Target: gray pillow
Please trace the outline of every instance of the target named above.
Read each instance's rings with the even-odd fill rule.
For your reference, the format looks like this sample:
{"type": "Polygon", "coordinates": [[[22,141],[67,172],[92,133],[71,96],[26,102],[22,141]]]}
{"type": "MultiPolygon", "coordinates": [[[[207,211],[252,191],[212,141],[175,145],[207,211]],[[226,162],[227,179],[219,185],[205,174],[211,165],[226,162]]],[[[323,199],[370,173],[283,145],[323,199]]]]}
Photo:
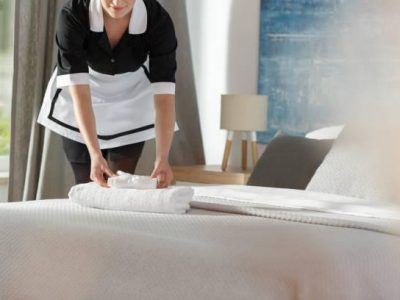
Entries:
{"type": "Polygon", "coordinates": [[[259,159],[246,185],[296,189],[305,189],[317,169],[320,165],[332,146],[334,140],[316,140],[303,137],[293,136],[279,136],[271,141],[264,152],[259,159]]]}

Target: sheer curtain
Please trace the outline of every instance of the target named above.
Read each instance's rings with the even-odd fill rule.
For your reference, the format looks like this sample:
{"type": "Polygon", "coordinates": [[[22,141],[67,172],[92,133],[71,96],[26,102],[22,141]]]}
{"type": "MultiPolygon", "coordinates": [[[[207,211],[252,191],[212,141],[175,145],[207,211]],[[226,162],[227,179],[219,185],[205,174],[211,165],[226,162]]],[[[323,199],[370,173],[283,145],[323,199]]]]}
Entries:
{"type": "Polygon", "coordinates": [[[58,137],[46,132],[43,127],[39,126],[36,121],[39,110],[47,83],[55,64],[56,47],[54,41],[56,18],[64,0],[21,0],[15,2],[15,37],[14,52],[15,50],[13,89],[11,136],[10,171],[9,201],[22,201],[53,197],[62,197],[72,177],[65,162],[58,137]]]}

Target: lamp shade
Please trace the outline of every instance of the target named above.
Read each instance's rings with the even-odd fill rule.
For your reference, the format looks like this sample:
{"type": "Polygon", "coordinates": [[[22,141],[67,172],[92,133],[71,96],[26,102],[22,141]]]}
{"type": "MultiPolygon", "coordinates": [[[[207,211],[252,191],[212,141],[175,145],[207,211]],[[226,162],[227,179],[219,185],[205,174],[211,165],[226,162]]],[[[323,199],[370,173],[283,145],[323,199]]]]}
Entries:
{"type": "Polygon", "coordinates": [[[269,97],[258,95],[222,95],[221,100],[221,129],[224,129],[240,131],[265,131],[267,128],[268,98],[269,97]]]}

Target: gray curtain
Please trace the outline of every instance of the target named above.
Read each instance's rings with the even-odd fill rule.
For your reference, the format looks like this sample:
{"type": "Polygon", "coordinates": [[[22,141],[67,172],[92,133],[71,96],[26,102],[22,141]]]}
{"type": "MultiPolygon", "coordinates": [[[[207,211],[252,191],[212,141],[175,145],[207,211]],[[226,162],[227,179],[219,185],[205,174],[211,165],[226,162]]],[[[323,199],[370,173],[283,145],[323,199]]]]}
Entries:
{"type": "MultiPolygon", "coordinates": [[[[170,153],[170,161],[171,165],[181,165],[204,164],[205,162],[198,109],[197,102],[198,101],[195,86],[192,55],[189,34],[188,21],[186,7],[186,0],[160,0],[160,2],[170,14],[174,22],[178,42],[177,59],[178,68],[176,76],[176,108],[177,122],[180,130],[175,133],[173,142],[170,153]]],[[[146,142],[142,156],[138,164],[136,173],[144,175],[150,174],[154,165],[155,151],[155,140],[146,142]]]]}
{"type": "Polygon", "coordinates": [[[61,149],[59,137],[45,131],[43,127],[39,126],[36,121],[46,86],[54,66],[56,49],[54,41],[56,19],[59,9],[65,0],[21,0],[15,2],[15,17],[14,68],[11,137],[10,172],[9,201],[23,201],[36,199],[64,197],[67,187],[70,183],[72,178],[61,149]]]}
{"type": "MultiPolygon", "coordinates": [[[[15,23],[15,54],[13,90],[12,125],[10,168],[9,201],[15,201],[39,199],[66,198],[68,190],[73,183],[72,173],[63,153],[59,136],[48,131],[36,123],[37,116],[41,105],[45,89],[55,63],[56,48],[54,42],[56,18],[64,0],[21,0],[16,2],[15,23]]],[[[175,134],[170,157],[171,164],[177,165],[188,164],[204,164],[204,158],[193,73],[185,0],[161,1],[171,15],[174,21],[179,43],[176,101],[177,119],[180,130],[175,134]]],[[[147,141],[137,168],[137,174],[149,175],[152,170],[155,156],[155,140],[147,141]]]]}

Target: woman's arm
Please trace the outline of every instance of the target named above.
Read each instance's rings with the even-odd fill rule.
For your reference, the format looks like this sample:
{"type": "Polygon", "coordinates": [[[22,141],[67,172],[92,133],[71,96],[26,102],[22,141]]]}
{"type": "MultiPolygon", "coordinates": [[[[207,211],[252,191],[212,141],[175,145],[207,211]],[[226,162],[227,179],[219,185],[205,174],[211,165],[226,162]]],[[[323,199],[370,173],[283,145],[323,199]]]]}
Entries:
{"type": "Polygon", "coordinates": [[[171,146],[173,137],[176,118],[175,111],[175,96],[168,94],[160,94],[154,96],[155,106],[155,112],[156,148],[156,157],[154,169],[150,177],[158,177],[158,188],[164,188],[171,184],[173,177],[172,171],[169,162],[169,153],[171,146]]]}
{"type": "Polygon", "coordinates": [[[110,170],[106,161],[103,157],[98,143],[95,118],[91,102],[90,85],[72,85],[68,87],[73,99],[74,112],[79,128],[89,152],[91,160],[91,171],[90,178],[102,186],[108,186],[103,175],[105,173],[109,176],[114,176],[114,173],[110,170]]]}
{"type": "Polygon", "coordinates": [[[156,1],[149,1],[149,8],[152,12],[150,15],[149,26],[146,36],[146,41],[149,51],[149,77],[155,97],[155,106],[156,116],[155,120],[156,132],[156,158],[154,171],[152,173],[152,177],[157,177],[159,182],[158,187],[166,187],[173,181],[173,175],[168,160],[169,153],[173,137],[175,121],[175,75],[177,68],[176,56],[177,40],[173,22],[167,11],[156,1]]]}

